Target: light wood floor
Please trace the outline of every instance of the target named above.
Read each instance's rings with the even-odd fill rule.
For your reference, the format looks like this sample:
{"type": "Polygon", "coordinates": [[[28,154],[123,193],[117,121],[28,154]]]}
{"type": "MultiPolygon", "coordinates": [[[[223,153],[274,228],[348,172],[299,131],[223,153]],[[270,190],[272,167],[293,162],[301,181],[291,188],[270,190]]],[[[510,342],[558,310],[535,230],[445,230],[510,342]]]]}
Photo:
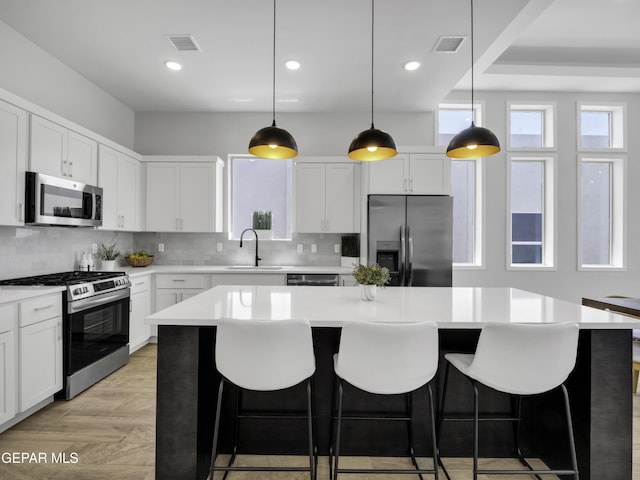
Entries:
{"type": "MultiPolygon", "coordinates": [[[[0,435],[0,455],[10,452],[43,453],[47,458],[47,463],[8,464],[0,458],[0,480],[152,480],[154,476],[156,357],[156,345],[148,345],[132,355],[129,364],[70,401],[57,401],[0,435]],[[51,464],[51,453],[58,455],[63,452],[70,459],[77,455],[77,463],[51,464]]],[[[634,398],[633,480],[640,480],[640,392],[634,398]]],[[[362,457],[357,459],[341,458],[341,466],[381,467],[386,469],[391,461],[395,467],[403,468],[411,466],[402,459],[381,459],[362,457]]],[[[261,479],[296,480],[309,478],[307,473],[275,473],[271,474],[238,472],[230,474],[229,480],[261,479]]],[[[470,459],[444,459],[453,480],[471,480],[470,459]]],[[[487,459],[482,467],[489,468],[490,464],[498,468],[519,468],[519,464],[503,459],[495,460],[487,459]]],[[[414,476],[375,476],[356,475],[344,477],[361,480],[374,480],[410,479],[414,476]]],[[[257,460],[263,464],[265,460],[277,463],[305,462],[304,458],[271,457],[267,459],[261,457],[257,460]]],[[[321,457],[319,464],[318,479],[328,479],[327,457],[321,457]]],[[[256,461],[256,457],[239,457],[238,462],[249,464],[256,461]]],[[[506,476],[490,476],[481,480],[506,480],[506,476]]]]}

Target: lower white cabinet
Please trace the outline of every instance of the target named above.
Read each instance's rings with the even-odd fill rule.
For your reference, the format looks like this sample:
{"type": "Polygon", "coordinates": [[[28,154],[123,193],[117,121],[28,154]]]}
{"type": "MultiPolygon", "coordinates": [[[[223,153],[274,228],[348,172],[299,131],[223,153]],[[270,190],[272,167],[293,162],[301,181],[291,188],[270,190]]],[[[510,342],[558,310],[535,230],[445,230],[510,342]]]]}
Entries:
{"type": "Polygon", "coordinates": [[[44,296],[29,300],[20,303],[19,327],[19,370],[20,374],[19,403],[19,411],[24,411],[51,396],[62,389],[62,332],[61,295],[59,294],[44,296]]]}
{"type": "Polygon", "coordinates": [[[212,274],[211,279],[211,286],[222,285],[286,285],[286,274],[280,273],[261,273],[257,274],[239,273],[230,273],[228,274],[225,273],[221,274],[212,274]]]}
{"type": "Polygon", "coordinates": [[[210,280],[209,275],[203,274],[156,274],[156,311],[158,311],[178,303],[191,297],[196,295],[209,288],[210,284],[210,280]]]}
{"type": "Polygon", "coordinates": [[[145,324],[145,318],[151,314],[151,278],[149,274],[144,276],[132,278],[131,283],[130,312],[129,344],[130,353],[132,353],[148,343],[151,334],[151,330],[150,326],[145,324]]]}
{"type": "Polygon", "coordinates": [[[16,381],[16,371],[17,369],[15,355],[16,345],[15,332],[16,309],[14,303],[0,307],[0,424],[3,424],[15,416],[16,412],[16,398],[17,394],[16,381]]]}

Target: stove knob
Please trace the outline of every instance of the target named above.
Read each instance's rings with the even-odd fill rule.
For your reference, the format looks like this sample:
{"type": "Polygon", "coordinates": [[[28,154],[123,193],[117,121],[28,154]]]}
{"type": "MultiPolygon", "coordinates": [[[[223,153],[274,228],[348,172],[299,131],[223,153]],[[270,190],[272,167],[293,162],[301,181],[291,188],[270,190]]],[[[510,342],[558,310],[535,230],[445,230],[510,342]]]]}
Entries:
{"type": "Polygon", "coordinates": [[[75,288],[77,289],[74,289],[73,293],[74,295],[78,295],[82,293],[80,288],[75,288]]]}

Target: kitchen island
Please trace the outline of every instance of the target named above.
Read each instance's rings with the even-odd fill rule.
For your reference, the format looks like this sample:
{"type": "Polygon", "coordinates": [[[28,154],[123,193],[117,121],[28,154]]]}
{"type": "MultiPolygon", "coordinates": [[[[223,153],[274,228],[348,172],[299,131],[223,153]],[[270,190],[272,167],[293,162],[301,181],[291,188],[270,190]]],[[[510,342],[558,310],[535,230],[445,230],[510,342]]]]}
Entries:
{"type": "MultiPolygon", "coordinates": [[[[156,479],[206,479],[208,472],[218,377],[214,362],[216,323],[222,318],[274,320],[288,318],[307,318],[312,326],[317,367],[315,379],[317,405],[319,453],[325,456],[328,450],[332,379],[332,355],[338,350],[340,325],[348,321],[411,322],[429,320],[438,323],[441,355],[450,351],[473,352],[482,325],[488,322],[544,323],[577,322],[581,328],[577,366],[567,382],[571,398],[581,479],[631,480],[631,329],[635,325],[628,317],[516,289],[506,288],[436,288],[422,287],[381,289],[375,302],[363,302],[356,287],[218,286],[148,317],[147,322],[159,328],[158,353],[156,479]]],[[[562,415],[557,415],[560,398],[552,394],[527,401],[523,416],[533,420],[523,432],[523,444],[551,466],[566,463],[567,456],[562,415]]],[[[296,424],[280,432],[274,432],[269,424],[252,423],[249,429],[240,428],[240,453],[304,453],[304,425],[296,424]]],[[[371,454],[393,456],[406,454],[406,432],[404,427],[388,426],[375,437],[362,435],[355,426],[344,439],[346,455],[371,454]]],[[[457,422],[443,427],[440,449],[442,456],[471,456],[471,431],[469,423],[457,422]]],[[[249,409],[293,408],[304,404],[303,391],[285,391],[275,400],[267,400],[259,394],[246,394],[242,400],[249,409]]],[[[483,456],[511,456],[512,432],[509,426],[483,424],[482,431],[491,439],[483,456]]],[[[378,399],[351,391],[349,408],[401,411],[405,404],[402,398],[378,399]]],[[[472,392],[467,381],[451,377],[448,411],[470,412],[472,392]]],[[[485,395],[492,411],[509,411],[509,400],[488,390],[485,395]]],[[[223,413],[221,451],[231,449],[232,422],[223,413]]],[[[428,438],[416,429],[415,446],[419,456],[430,456],[428,438]]],[[[233,395],[227,395],[223,406],[225,412],[234,412],[233,395]]],[[[427,400],[423,390],[416,392],[415,405],[427,400]]],[[[435,391],[440,394],[441,372],[434,381],[435,391]]],[[[427,429],[426,417],[416,417],[427,429]]]]}

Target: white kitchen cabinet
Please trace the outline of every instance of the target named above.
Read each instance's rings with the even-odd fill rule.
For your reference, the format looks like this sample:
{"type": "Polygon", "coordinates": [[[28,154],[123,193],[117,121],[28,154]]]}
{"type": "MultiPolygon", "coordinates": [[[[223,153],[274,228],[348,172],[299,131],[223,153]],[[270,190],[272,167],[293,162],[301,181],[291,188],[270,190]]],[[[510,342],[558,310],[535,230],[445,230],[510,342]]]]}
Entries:
{"type": "Polygon", "coordinates": [[[15,329],[17,313],[15,304],[0,306],[0,425],[13,418],[16,413],[16,402],[17,394],[16,373],[17,369],[15,355],[16,350],[15,329]]]}
{"type": "Polygon", "coordinates": [[[353,276],[354,275],[340,275],[340,286],[357,286],[358,284],[353,276]]]}
{"type": "Polygon", "coordinates": [[[0,225],[17,226],[24,224],[24,197],[25,173],[27,166],[27,160],[28,116],[27,112],[8,103],[0,101],[0,225]]]}
{"type": "Polygon", "coordinates": [[[444,154],[436,153],[404,153],[387,160],[369,163],[369,194],[451,194],[450,161],[444,154]]]}
{"type": "Polygon", "coordinates": [[[156,274],[156,311],[158,311],[178,303],[202,292],[210,287],[210,275],[202,274],[156,274]]]}
{"type": "Polygon", "coordinates": [[[62,389],[62,316],[61,295],[57,293],[24,301],[19,304],[19,369],[20,373],[19,390],[19,411],[24,411],[53,395],[62,389]]]}
{"type": "Polygon", "coordinates": [[[355,233],[359,232],[360,223],[359,219],[360,203],[360,196],[359,165],[351,163],[309,163],[297,162],[295,166],[295,231],[299,233],[355,233]]]}
{"type": "Polygon", "coordinates": [[[145,324],[145,318],[151,314],[151,275],[131,277],[130,318],[129,338],[130,352],[132,353],[148,343],[151,333],[150,326],[145,324]]]}
{"type": "Polygon", "coordinates": [[[102,229],[109,230],[118,230],[135,231],[140,230],[141,219],[138,214],[138,210],[141,200],[141,165],[138,160],[102,144],[99,147],[99,168],[98,183],[103,189],[103,222],[102,229]]]}
{"type": "Polygon", "coordinates": [[[39,116],[32,114],[31,119],[30,146],[30,170],[55,176],[69,178],[85,184],[96,185],[97,181],[97,157],[98,145],[95,141],[39,116]]]}
{"type": "MultiPolygon", "coordinates": [[[[153,161],[146,164],[147,207],[146,224],[146,231],[216,232],[222,231],[222,192],[223,162],[214,156],[214,161],[190,162],[153,161]]],[[[158,161],[160,157],[148,157],[158,161]]],[[[174,157],[162,157],[164,161],[174,157]]]]}

